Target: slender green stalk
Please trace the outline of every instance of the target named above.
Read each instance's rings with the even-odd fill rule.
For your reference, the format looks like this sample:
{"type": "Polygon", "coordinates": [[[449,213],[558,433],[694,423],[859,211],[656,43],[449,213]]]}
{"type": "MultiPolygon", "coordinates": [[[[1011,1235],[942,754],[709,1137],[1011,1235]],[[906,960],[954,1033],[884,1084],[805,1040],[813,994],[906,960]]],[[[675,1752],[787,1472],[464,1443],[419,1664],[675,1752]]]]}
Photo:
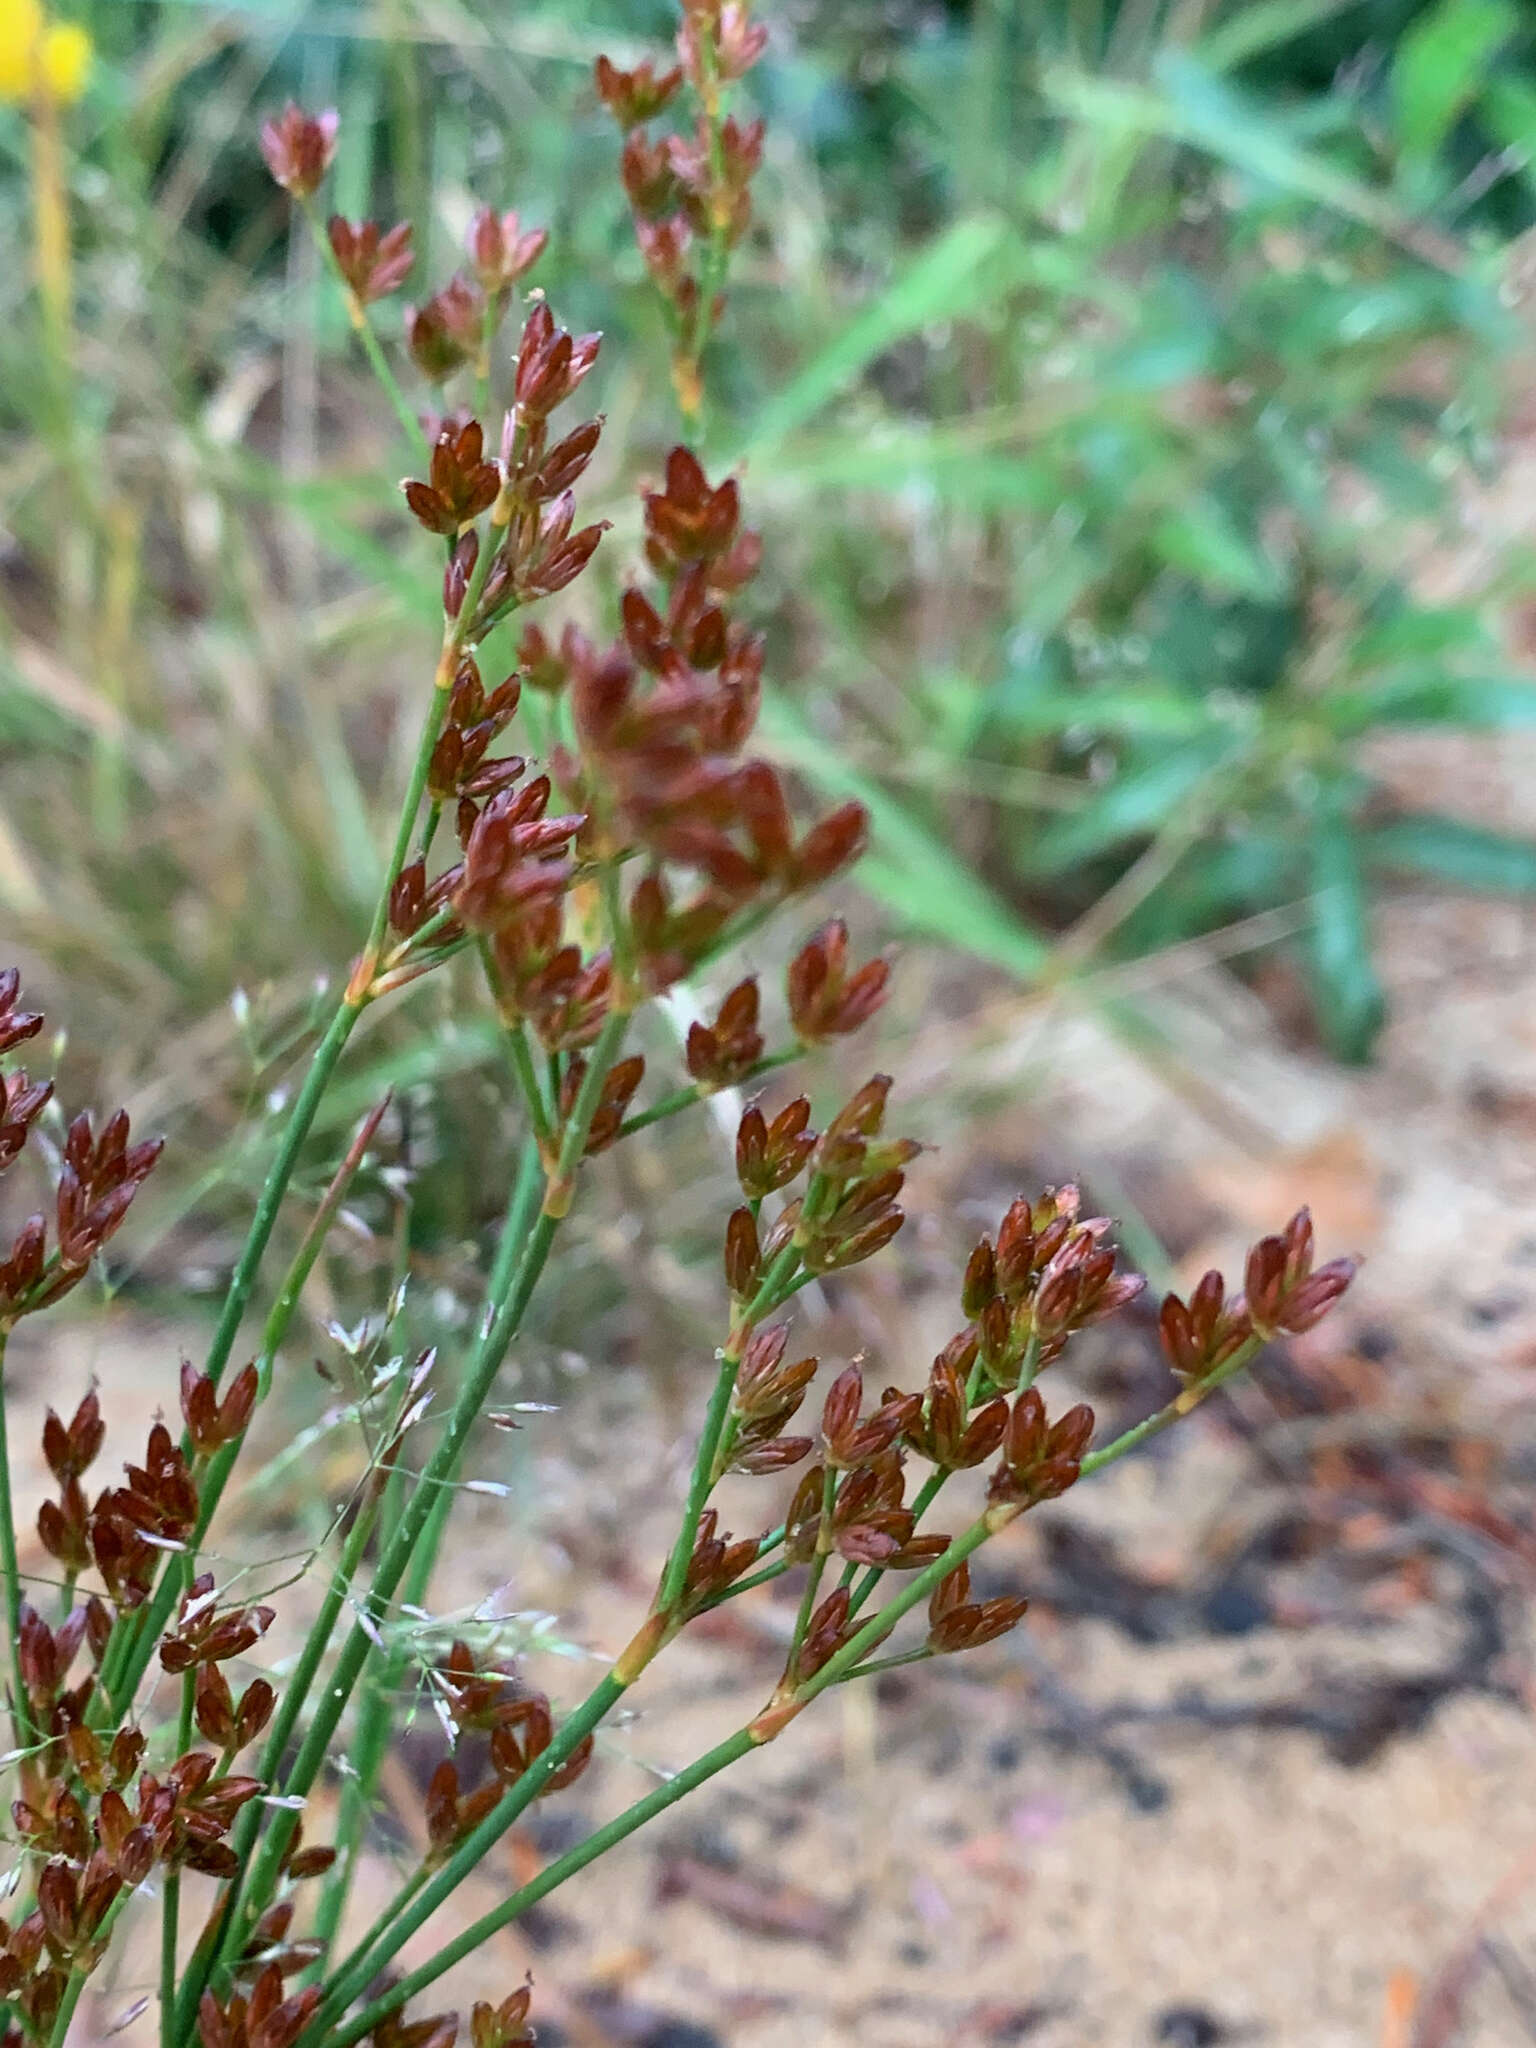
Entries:
{"type": "MultiPolygon", "coordinates": [[[[377,1517],[380,1495],[371,1486],[369,1497],[359,1505],[319,1611],[307,1635],[300,1657],[282,1692],[257,1773],[269,1785],[274,1784],[306,1698],[316,1676],[362,1560],[377,1517]]],[[[199,2000],[217,1956],[229,1944],[234,1930],[243,1929],[242,1904],[249,1897],[257,1868],[250,1860],[261,1813],[257,1802],[250,1803],[236,1826],[232,1845],[241,1860],[241,1874],[234,1879],[221,1907],[220,1922],[225,1940],[201,1946],[183,1980],[175,2011],[174,2040],[187,2040],[194,2021],[199,2000]]],[[[296,1817],[291,1815],[274,1863],[280,1864],[296,1817]]],[[[261,1871],[264,1881],[276,1872],[261,1871]]],[[[262,1846],[270,1846],[270,1832],[262,1846]]]]}
{"type": "MultiPolygon", "coordinates": [[[[618,1011],[608,1018],[597,1040],[552,1173],[546,1182],[544,1205],[527,1240],[510,1289],[493,1314],[472,1359],[448,1425],[379,1560],[365,1608],[346,1641],[301,1748],[283,1784],[283,1797],[296,1801],[305,1799],[324,1763],[344,1711],[377,1638],[378,1626],[404,1575],[440,1490],[452,1484],[466,1441],[481,1412],[508,1344],[518,1329],[569,1202],[574,1179],[608,1073],[618,1055],[630,1019],[618,1011]]],[[[265,1908],[298,1817],[295,1809],[274,1812],[244,1887],[248,1911],[255,1915],[265,1908]]],[[[245,1928],[233,1912],[227,1917],[221,1957],[234,1955],[245,1928]]]]}
{"type": "Polygon", "coordinates": [[[363,304],[346,278],[317,210],[307,196],[301,196],[298,202],[323,260],[342,294],[351,323],[363,347],[376,380],[385,394],[407,438],[414,443],[424,439],[420,422],[405,397],[383,351],[382,345],[363,304]]]}
{"type": "Polygon", "coordinates": [[[381,1912],[370,1935],[339,1967],[313,2024],[316,2033],[330,2025],[455,1890],[538,1795],[547,1781],[609,1713],[628,1688],[625,1679],[610,1672],[562,1725],[548,1747],[422,1889],[417,1878],[381,1912]]]}
{"type": "Polygon", "coordinates": [[[832,1546],[832,1525],[838,1478],[837,1468],[828,1461],[823,1474],[823,1489],[815,1552],[811,1561],[802,1595],[785,1669],[793,1681],[797,1674],[800,1655],[815,1607],[817,1595],[832,1546]]]}
{"type": "MultiPolygon", "coordinates": [[[[196,1567],[190,1561],[203,1543],[246,1437],[242,1437],[220,1447],[199,1479],[199,1517],[188,1546],[188,1560],[180,1577],[167,1567],[138,1632],[124,1643],[124,1653],[110,1671],[104,1671],[99,1693],[103,1726],[120,1719],[140,1682],[183,1583],[188,1583],[196,1567]]],[[[313,1218],[283,1280],[266,1321],[257,1360],[259,1406],[269,1392],[274,1365],[302,1293],[388,1101],[388,1096],[362,1121],[313,1218]]]]}
{"type": "Polygon", "coordinates": [[[526,1024],[520,1019],[506,1030],[506,1035],[512,1066],[527,1106],[539,1145],[547,1147],[551,1141],[551,1127],[529,1040],[526,1024]]]}
{"type": "Polygon", "coordinates": [[[4,1375],[5,1355],[10,1325],[0,1322],[0,1574],[3,1578],[6,1620],[10,1649],[13,1694],[12,1715],[17,1747],[26,1747],[32,1739],[32,1728],[20,1659],[20,1628],[21,1582],[15,1532],[6,1411],[7,1403],[4,1375]]]}
{"type": "Polygon", "coordinates": [[[1208,1396],[1244,1370],[1263,1347],[1264,1339],[1256,1336],[1248,1340],[1233,1357],[1205,1379],[1186,1385],[1174,1400],[1099,1450],[1088,1453],[1081,1461],[1080,1476],[1087,1477],[1121,1458],[1187,1415],[1208,1396]]]}
{"type": "Polygon", "coordinates": [[[657,1598],[657,1607],[661,1612],[673,1608],[682,1594],[699,1526],[713,1483],[713,1463],[726,1423],[740,1365],[740,1354],[727,1351],[722,1355],[698,1443],[682,1525],[667,1564],[657,1598]]]}
{"type": "Polygon", "coordinates": [[[871,1661],[857,1666],[845,1675],[850,1680],[863,1679],[932,1659],[937,1653],[926,1644],[910,1651],[871,1661]]]}
{"type": "MultiPolygon", "coordinates": [[[[730,1736],[581,1842],[440,1949],[431,1960],[407,1975],[328,2038],[327,2048],[346,2048],[368,2035],[387,2017],[577,1873],[720,1772],[749,1755],[764,1739],[744,1729],[730,1736]]],[[[329,2022],[326,2005],[301,2040],[301,2048],[312,2048],[329,2022]]]]}
{"type": "Polygon", "coordinates": [[[800,1259],[798,1250],[792,1243],[781,1251],[741,1316],[721,1358],[695,1457],[683,1521],[665,1571],[655,1606],[661,1613],[674,1607],[683,1591],[700,1521],[718,1475],[715,1468],[742,1357],[754,1326],[777,1307],[800,1259]]]}
{"type": "MultiPolygon", "coordinates": [[[[394,1709],[394,1697],[409,1660],[397,1652],[384,1663],[367,1666],[352,1751],[353,1772],[343,1783],[335,1835],[338,1858],[327,1878],[312,1935],[325,1944],[322,1968],[341,1924],[368,1813],[387,1750],[394,1709]]],[[[510,1286],[533,1222],[542,1181],[537,1144],[525,1144],[513,1193],[487,1285],[487,1299],[498,1300],[510,1286]]],[[[440,1488],[402,1585],[402,1602],[415,1608],[424,1604],[454,1498],[452,1490],[440,1488]]],[[[399,1512],[392,1479],[384,1510],[385,1526],[392,1526],[399,1512]]]]}
{"type": "MultiPolygon", "coordinates": [[[[180,1867],[174,1864],[167,1866],[162,1889],[160,2004],[160,2032],[162,2048],[175,2048],[176,2037],[178,1944],[180,1917],[180,1867]]],[[[190,1749],[195,1699],[196,1666],[182,1676],[175,1756],[180,1757],[190,1749]]]]}
{"type": "Polygon", "coordinates": [[[291,1110],[276,1153],[264,1181],[250,1229],[228,1289],[203,1370],[217,1383],[227,1363],[254,1287],[255,1280],[301,1150],[343,1050],[363,1007],[362,999],[352,1000],[350,990],[335,1012],[325,1034],[314,1052],[303,1084],[291,1110]]]}
{"type": "MultiPolygon", "coordinates": [[[[626,1119],[620,1127],[619,1137],[625,1137],[684,1111],[707,1099],[713,1091],[696,1083],[673,1092],[651,1107],[626,1119]]],[[[742,1085],[801,1058],[805,1049],[797,1044],[760,1059],[742,1077],[742,1085]]]]}

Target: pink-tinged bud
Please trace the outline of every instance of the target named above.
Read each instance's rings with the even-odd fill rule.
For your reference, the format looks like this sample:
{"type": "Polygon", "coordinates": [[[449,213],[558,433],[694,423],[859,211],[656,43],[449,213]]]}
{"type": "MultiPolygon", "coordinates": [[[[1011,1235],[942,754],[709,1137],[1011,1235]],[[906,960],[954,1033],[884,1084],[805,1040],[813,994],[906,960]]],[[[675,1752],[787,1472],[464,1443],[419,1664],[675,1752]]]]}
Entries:
{"type": "Polygon", "coordinates": [[[457,619],[462,610],[479,552],[479,535],[472,529],[459,536],[445,569],[443,585],[443,610],[447,619],[457,619]]]}
{"type": "Polygon", "coordinates": [[[594,70],[594,81],[600,99],[622,128],[627,131],[653,118],[664,109],[674,96],[682,80],[682,69],[675,67],[658,75],[652,62],[648,60],[627,71],[617,68],[606,55],[598,57],[594,70]]]}
{"type": "Polygon", "coordinates": [[[41,1014],[23,1012],[17,1007],[20,994],[20,971],[13,967],[0,972],[0,1054],[8,1051],[18,1044],[37,1035],[43,1027],[44,1019],[41,1014]]]}
{"type": "Polygon", "coordinates": [[[315,192],[334,160],[339,130],[339,113],[332,107],[312,117],[290,101],[280,117],[266,121],[260,130],[260,147],[270,173],[278,184],[297,198],[307,198],[315,192]]]}
{"type": "Polygon", "coordinates": [[[757,1228],[750,1209],[739,1208],[733,1212],[728,1224],[724,1253],[724,1266],[727,1285],[732,1297],[743,1302],[755,1294],[761,1278],[761,1261],[757,1228]]]}
{"type": "Polygon", "coordinates": [[[384,233],[374,220],[353,223],[338,215],[331,217],[326,231],[341,274],[359,302],[366,305],[391,294],[404,280],[413,265],[412,225],[402,222],[384,233]]]}
{"type": "Polygon", "coordinates": [[[516,211],[499,214],[490,207],[481,207],[473,218],[468,237],[468,248],[480,283],[486,292],[506,291],[534,265],[548,243],[546,229],[523,230],[516,211]]]}
{"type": "Polygon", "coordinates": [[[806,834],[795,854],[793,887],[808,890],[819,886],[859,857],[867,843],[869,819],[864,807],[856,802],[850,802],[823,819],[806,834]]]}

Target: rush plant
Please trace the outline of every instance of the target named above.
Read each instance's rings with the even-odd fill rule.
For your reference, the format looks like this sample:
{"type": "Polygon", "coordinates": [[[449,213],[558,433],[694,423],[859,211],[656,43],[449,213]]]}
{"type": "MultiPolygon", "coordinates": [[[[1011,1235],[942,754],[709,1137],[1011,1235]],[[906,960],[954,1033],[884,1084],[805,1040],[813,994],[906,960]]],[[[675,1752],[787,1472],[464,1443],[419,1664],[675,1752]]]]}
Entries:
{"type": "MultiPolygon", "coordinates": [[[[858,958],[842,922],[827,923],[788,957],[780,1006],[748,975],[687,1032],[672,1085],[655,1086],[633,1045],[639,1014],[851,866],[866,836],[857,804],[802,822],[776,767],[751,751],[765,655],[746,608],[762,552],[733,477],[712,477],[684,444],[641,498],[643,574],[624,586],[613,639],[545,628],[537,607],[581,578],[605,532],[576,508],[603,421],[554,424],[594,370],[600,337],[567,333],[541,296],[525,304],[514,349],[500,339],[544,235],[487,208],[471,224],[469,268],[405,315],[407,351],[436,394],[406,505],[440,550],[442,638],[377,903],[328,1024],[310,1051],[203,1361],[181,1367],[178,1425],[157,1418],[120,1484],[87,1490],[105,1433],[96,1391],[44,1426],[42,1453],[55,1484],[37,1531],[56,1568],[46,1589],[22,1574],[5,1456],[0,1529],[20,1870],[0,1945],[5,2044],[60,2043],[136,1892],[158,1901],[162,2048],[447,2048],[460,2020],[418,2006],[440,1976],[649,1820],[780,1734],[825,1693],[896,1665],[975,1649],[1019,1624],[1025,1601],[973,1595],[970,1561],[1018,1520],[1190,1412],[1275,1338],[1316,1324],[1350,1283],[1352,1260],[1316,1265],[1306,1212],[1252,1249],[1239,1293],[1212,1272],[1157,1319],[1176,1388],[1164,1407],[1103,1443],[1088,1406],[1048,1407],[1045,1376],[1084,1330],[1121,1310],[1143,1287],[1071,1185],[1016,1200],[969,1254],[957,1289],[956,1328],[921,1388],[868,1395],[860,1364],[827,1374],[792,1344],[791,1301],[804,1286],[888,1251],[915,1140],[887,1129],[889,1078],[873,1075],[818,1129],[806,1095],[747,1100],[735,1120],[739,1203],[724,1217],[720,1344],[677,1528],[648,1610],[587,1698],[556,1706],[495,1652],[455,1640],[435,1653],[430,1678],[447,1741],[425,1795],[426,1854],[366,1926],[347,1912],[395,1700],[395,1624],[426,1603],[469,1446],[593,1160],[641,1129],[758,1080],[865,1024],[883,999],[887,964],[858,958]],[[253,1672],[276,1611],[219,1573],[209,1531],[275,1380],[300,1296],[381,1120],[360,1125],[250,1339],[264,1258],[322,1103],[364,1013],[461,959],[481,974],[526,1132],[459,1382],[443,1387],[433,1351],[369,1368],[355,1398],[372,1449],[364,1479],[336,1508],[319,1606],[293,1658],[253,1672]],[[701,1614],[788,1575],[799,1594],[782,1674],[757,1713],[406,1971],[396,1961],[535,1800],[559,1797],[589,1765],[596,1731],[701,1614]],[[722,1529],[715,1491],[728,1474],[760,1476],[773,1502],[741,1538],[722,1529]],[[980,1509],[949,1530],[932,1521],[952,1474],[985,1473],[980,1509]],[[346,1755],[332,1840],[312,1840],[311,1799],[346,1755]],[[497,682],[490,653],[514,620],[516,664],[497,682]]],[[[740,0],[688,0],[674,68],[598,66],[596,87],[622,129],[622,174],[643,254],[668,307],[676,396],[694,420],[763,136],[725,105],[763,43],[740,0]]],[[[121,1224],[160,1154],[118,1115],[68,1124],[50,1200],[0,1257],[0,1340],[72,1291],[121,1224]]],[[[316,202],[336,146],[337,117],[289,107],[261,136],[268,167],[312,222],[373,368],[412,435],[420,430],[369,311],[409,273],[410,229],[322,216],[316,202]]],[[[51,1090],[11,1060],[0,1072],[0,1170],[41,1154],[51,1090]]],[[[531,2041],[526,1984],[469,2014],[473,2048],[531,2041]]],[[[13,1055],[42,1031],[12,969],[0,977],[0,1055],[13,1055]]]]}

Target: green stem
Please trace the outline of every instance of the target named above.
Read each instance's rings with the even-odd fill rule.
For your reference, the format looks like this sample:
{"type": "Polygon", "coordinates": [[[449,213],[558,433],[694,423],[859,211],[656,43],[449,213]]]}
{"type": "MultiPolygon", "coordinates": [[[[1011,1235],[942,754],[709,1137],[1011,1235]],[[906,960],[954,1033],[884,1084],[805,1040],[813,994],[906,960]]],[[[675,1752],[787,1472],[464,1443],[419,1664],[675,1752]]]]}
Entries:
{"type": "MultiPolygon", "coordinates": [[[[536,1137],[541,1148],[550,1147],[552,1135],[549,1117],[535,1065],[525,1022],[520,1019],[506,1029],[506,1037],[512,1066],[521,1092],[525,1100],[536,1137]]],[[[487,976],[491,983],[493,997],[498,989],[489,957],[489,949],[485,947],[487,976]]]]}
{"type": "Polygon", "coordinates": [[[1208,1377],[1185,1386],[1175,1399],[1101,1449],[1087,1454],[1080,1463],[1080,1476],[1087,1477],[1118,1460],[1190,1413],[1207,1397],[1246,1368],[1263,1347],[1265,1338],[1252,1337],[1224,1364],[1208,1377]]]}
{"type": "MultiPolygon", "coordinates": [[[[650,1108],[626,1119],[621,1126],[618,1135],[623,1138],[688,1109],[707,1099],[714,1090],[694,1084],[672,1093],[650,1108]]],[[[738,1085],[745,1085],[762,1075],[791,1063],[803,1055],[804,1048],[797,1044],[760,1059],[743,1075],[738,1085]]]]}
{"type": "MultiPolygon", "coordinates": [[[[391,1734],[395,1692],[407,1666],[408,1658],[397,1652],[382,1666],[368,1666],[352,1750],[353,1774],[344,1781],[335,1838],[338,1856],[324,1888],[313,1934],[325,1944],[325,1960],[339,1928],[353,1879],[364,1827],[391,1734]]],[[[486,1288],[488,1300],[500,1300],[510,1287],[532,1226],[542,1180],[537,1144],[527,1143],[486,1288]]],[[[446,1486],[438,1493],[403,1582],[401,1598],[406,1605],[423,1606],[455,1496],[446,1486]]],[[[392,1527],[397,1515],[391,1495],[386,1497],[385,1524],[392,1527]]]]}
{"type": "MultiPolygon", "coordinates": [[[[461,1456],[511,1340],[518,1329],[570,1199],[571,1190],[608,1073],[618,1055],[630,1019],[618,1011],[608,1018],[598,1039],[562,1141],[554,1172],[546,1182],[543,1208],[529,1234],[510,1289],[496,1309],[475,1352],[443,1438],[425,1468],[378,1563],[365,1608],[348,1637],[309,1730],[282,1788],[285,1799],[304,1800],[322,1767],[343,1714],[376,1639],[378,1626],[403,1577],[440,1490],[451,1485],[461,1456]]],[[[246,1889],[250,1909],[258,1914],[265,1906],[298,1817],[295,1809],[274,1811],[246,1889]]],[[[226,1957],[235,1953],[243,1933],[230,1915],[221,1952],[226,1957]]]]}
{"type": "MultiPolygon", "coordinates": [[[[266,1321],[257,1361],[258,1405],[267,1398],[276,1359],[306,1283],[389,1101],[388,1095],[360,1124],[291,1262],[266,1321]]],[[[164,1573],[144,1623],[110,1673],[104,1670],[100,1689],[104,1726],[119,1721],[138,1686],[182,1584],[190,1581],[194,1568],[189,1562],[181,1578],[169,1568],[164,1573]]],[[[194,1557],[205,1538],[246,1437],[241,1437],[220,1447],[211,1460],[199,1486],[199,1517],[189,1544],[189,1557],[194,1557]]]]}
{"type": "MultiPolygon", "coordinates": [[[[364,1006],[364,999],[352,1000],[350,993],[337,1009],[314,1054],[264,1182],[247,1238],[232,1278],[204,1367],[216,1385],[229,1359],[286,1191],[321,1101],[329,1085],[342,1052],[364,1006]]],[[[391,887],[396,871],[392,869],[389,879],[391,887]]]]}
{"type": "Polygon", "coordinates": [[[663,1613],[675,1607],[684,1588],[700,1522],[711,1491],[718,1478],[715,1467],[745,1346],[756,1324],[780,1304],[782,1290],[799,1262],[799,1250],[792,1244],[782,1250],[738,1319],[721,1359],[698,1444],[681,1528],[667,1565],[657,1597],[656,1610],[663,1613]]]}
{"type": "Polygon", "coordinates": [[[313,2025],[317,2034],[333,2023],[429,1917],[453,1893],[495,1843],[537,1797],[545,1782],[609,1713],[628,1688],[624,1679],[610,1672],[558,1730],[555,1739],[415,1897],[399,1896],[380,1914],[373,1931],[338,1969],[313,2025]]]}
{"type": "Polygon", "coordinates": [[[247,1239],[233,1275],[204,1369],[216,1385],[227,1363],[254,1286],[255,1279],[301,1149],[349,1035],[369,998],[368,989],[388,922],[390,895],[406,860],[432,757],[441,727],[458,650],[457,627],[446,635],[431,702],[424,719],[391,853],[361,961],[313,1058],[265,1181],[247,1239]]]}
{"type": "MultiPolygon", "coordinates": [[[[160,2003],[160,2031],[162,2048],[176,2048],[178,1942],[180,1915],[180,1867],[174,1864],[167,1867],[162,1892],[160,2003]]],[[[175,1754],[179,1759],[190,1749],[195,1699],[196,1666],[183,1674],[175,1754]]]]}
{"type": "Polygon", "coordinates": [[[849,1680],[862,1679],[932,1659],[937,1653],[925,1643],[916,1649],[859,1665],[846,1674],[849,1680]]]}
{"type": "Polygon", "coordinates": [[[363,346],[373,372],[409,441],[419,442],[424,438],[420,422],[405,397],[384,353],[381,343],[364,306],[346,279],[319,214],[308,197],[304,195],[298,202],[324,262],[341,292],[354,330],[363,346]]]}
{"type": "Polygon", "coordinates": [[[829,1462],[824,1469],[822,1499],[815,1553],[811,1561],[797,1616],[786,1666],[787,1675],[793,1683],[797,1675],[799,1658],[814,1610],[817,1595],[831,1549],[833,1513],[838,1481],[837,1468],[829,1462]]]}
{"type": "Polygon", "coordinates": [[[6,1410],[8,1404],[4,1380],[4,1363],[10,1325],[0,1322],[0,1573],[3,1577],[6,1621],[9,1640],[13,1695],[12,1716],[16,1745],[24,1749],[34,1739],[20,1659],[21,1581],[15,1531],[6,1410]]]}
{"type": "MultiPolygon", "coordinates": [[[[346,2048],[368,2035],[388,2016],[561,1885],[714,1776],[751,1753],[761,1740],[743,1729],[730,1736],[592,1834],[439,1950],[432,1959],[407,1975],[330,2037],[326,2048],[346,2048]]],[[[328,2007],[323,2007],[304,2043],[318,2040],[328,2007]]]]}

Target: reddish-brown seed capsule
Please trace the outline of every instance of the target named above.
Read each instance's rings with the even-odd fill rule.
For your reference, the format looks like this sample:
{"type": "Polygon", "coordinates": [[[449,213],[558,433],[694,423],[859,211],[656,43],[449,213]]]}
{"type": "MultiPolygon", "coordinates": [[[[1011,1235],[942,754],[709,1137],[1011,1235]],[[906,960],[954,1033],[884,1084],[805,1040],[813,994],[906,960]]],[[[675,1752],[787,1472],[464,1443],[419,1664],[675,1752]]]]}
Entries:
{"type": "Polygon", "coordinates": [[[312,117],[290,101],[281,116],[264,122],[260,132],[260,147],[272,179],[296,197],[308,197],[317,189],[334,159],[339,131],[339,115],[335,109],[327,109],[312,117]]]}

